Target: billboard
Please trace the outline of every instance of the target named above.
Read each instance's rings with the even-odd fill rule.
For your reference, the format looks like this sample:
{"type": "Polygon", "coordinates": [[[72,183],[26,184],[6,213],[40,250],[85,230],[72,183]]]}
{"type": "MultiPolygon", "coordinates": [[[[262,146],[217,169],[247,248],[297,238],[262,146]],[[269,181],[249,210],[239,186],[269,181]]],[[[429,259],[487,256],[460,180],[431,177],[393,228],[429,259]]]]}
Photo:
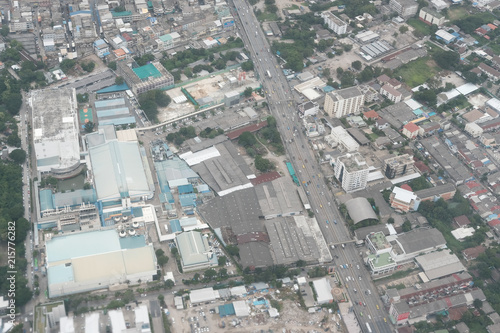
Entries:
{"type": "Polygon", "coordinates": [[[224,28],[228,28],[234,26],[234,20],[232,20],[224,22],[224,28]]]}

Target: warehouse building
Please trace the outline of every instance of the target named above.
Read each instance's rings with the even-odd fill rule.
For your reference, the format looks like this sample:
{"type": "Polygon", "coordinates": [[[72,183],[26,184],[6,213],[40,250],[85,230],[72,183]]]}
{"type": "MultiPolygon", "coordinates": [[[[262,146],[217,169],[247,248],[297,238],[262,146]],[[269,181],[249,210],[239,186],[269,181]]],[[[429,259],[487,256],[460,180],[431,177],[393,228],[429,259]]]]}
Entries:
{"type": "Polygon", "coordinates": [[[466,269],[460,261],[458,257],[454,254],[448,251],[439,251],[416,257],[417,262],[424,272],[428,280],[432,280],[451,275],[457,273],[465,271],[466,269]]]}
{"type": "Polygon", "coordinates": [[[32,121],[34,148],[36,156],[37,170],[42,173],[51,173],[54,177],[67,178],[73,176],[81,164],[78,123],[76,91],[73,89],[63,88],[55,89],[35,90],[31,92],[28,102],[32,110],[32,121]]]}
{"type": "Polygon", "coordinates": [[[166,70],[161,63],[156,61],[140,67],[133,61],[126,62],[124,61],[117,62],[117,73],[122,76],[131,88],[132,92],[136,95],[155,89],[163,89],[174,85],[174,80],[173,75],[166,70]]]}
{"type": "Polygon", "coordinates": [[[189,231],[181,233],[176,236],[175,241],[178,250],[181,257],[181,264],[184,272],[208,268],[208,267],[217,265],[218,261],[217,257],[210,249],[207,238],[197,231],[189,231]]]}
{"type": "Polygon", "coordinates": [[[100,126],[105,125],[113,125],[115,126],[127,124],[132,124],[136,122],[135,118],[131,112],[124,98],[119,98],[115,99],[101,100],[95,102],[95,108],[97,115],[98,121],[100,126]]]}
{"type": "Polygon", "coordinates": [[[105,289],[112,285],[125,283],[150,282],[157,273],[157,265],[155,253],[152,244],[146,244],[145,236],[126,237],[120,238],[116,230],[104,230],[66,235],[52,238],[46,242],[46,256],[49,298],[101,289],[105,289]]]}
{"type": "Polygon", "coordinates": [[[191,304],[195,304],[214,301],[220,297],[218,291],[213,289],[211,286],[210,288],[206,288],[191,290],[189,297],[191,304]]]}
{"type": "Polygon", "coordinates": [[[90,147],[89,151],[90,163],[90,170],[94,177],[94,181],[98,200],[110,203],[119,203],[122,199],[129,198],[133,201],[144,199],[151,199],[154,194],[154,187],[147,162],[145,156],[145,152],[141,153],[138,143],[133,141],[129,142],[123,142],[112,140],[96,146],[90,147]]]}

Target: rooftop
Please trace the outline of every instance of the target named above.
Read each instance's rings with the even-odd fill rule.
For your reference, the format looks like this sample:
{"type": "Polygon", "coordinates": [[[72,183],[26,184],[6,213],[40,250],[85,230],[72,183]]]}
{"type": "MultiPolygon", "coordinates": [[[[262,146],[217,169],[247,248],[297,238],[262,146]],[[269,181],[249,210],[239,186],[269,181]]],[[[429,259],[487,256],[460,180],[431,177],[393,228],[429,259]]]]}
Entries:
{"type": "Polygon", "coordinates": [[[347,201],[345,204],[351,218],[355,224],[365,220],[370,219],[378,220],[378,218],[374,211],[369,202],[366,198],[362,197],[358,197],[347,201]]]}
{"type": "Polygon", "coordinates": [[[178,234],[176,238],[176,242],[180,253],[183,266],[188,266],[197,265],[205,263],[209,264],[209,247],[207,239],[199,232],[195,231],[189,231],[178,234]]]}
{"type": "Polygon", "coordinates": [[[338,157],[338,160],[344,164],[348,172],[354,172],[368,169],[369,167],[366,162],[363,156],[359,153],[356,153],[352,154],[348,154],[338,157]]]}
{"type": "Polygon", "coordinates": [[[32,115],[33,137],[37,162],[37,167],[39,171],[51,171],[51,169],[70,169],[80,165],[80,156],[79,133],[77,121],[77,108],[76,93],[74,89],[61,88],[55,89],[34,90],[30,94],[29,103],[32,109],[32,115]],[[52,107],[45,107],[48,105],[52,107]]]}
{"type": "Polygon", "coordinates": [[[387,240],[385,236],[382,232],[377,232],[372,234],[368,235],[368,238],[372,243],[376,249],[377,250],[381,250],[386,249],[391,247],[390,243],[387,240]]]}

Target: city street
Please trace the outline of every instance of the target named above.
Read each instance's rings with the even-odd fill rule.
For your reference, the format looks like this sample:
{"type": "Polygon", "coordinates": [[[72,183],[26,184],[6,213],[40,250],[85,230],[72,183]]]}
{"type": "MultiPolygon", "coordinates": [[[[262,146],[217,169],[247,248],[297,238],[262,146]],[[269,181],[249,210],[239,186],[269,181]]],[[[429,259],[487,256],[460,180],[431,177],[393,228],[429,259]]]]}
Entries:
{"type": "Polygon", "coordinates": [[[371,280],[370,274],[362,263],[358,250],[352,242],[352,238],[347,227],[344,223],[333,196],[327,185],[326,179],[322,176],[317,159],[312,153],[307,139],[304,134],[296,111],[297,107],[293,100],[293,96],[287,81],[270,48],[250,5],[244,0],[233,0],[233,13],[241,22],[238,30],[251,54],[254,61],[255,70],[263,82],[263,87],[272,113],[276,120],[290,160],[294,167],[301,183],[311,181],[304,189],[308,193],[311,205],[324,236],[329,245],[337,244],[332,251],[337,268],[342,264],[348,264],[347,269],[337,269],[347,290],[350,298],[354,304],[353,309],[363,330],[369,332],[366,322],[370,325],[372,332],[391,332],[391,326],[384,320],[388,315],[384,309],[374,285],[371,280]],[[359,301],[367,305],[359,306],[359,301]],[[340,244],[346,244],[344,249],[340,244]]]}

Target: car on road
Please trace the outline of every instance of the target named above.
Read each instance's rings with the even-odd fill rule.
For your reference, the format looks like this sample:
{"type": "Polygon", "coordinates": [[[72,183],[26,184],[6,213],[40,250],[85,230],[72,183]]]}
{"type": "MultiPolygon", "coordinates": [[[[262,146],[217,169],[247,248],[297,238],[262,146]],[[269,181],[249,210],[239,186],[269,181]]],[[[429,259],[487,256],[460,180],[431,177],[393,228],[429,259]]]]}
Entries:
{"type": "Polygon", "coordinates": [[[335,218],[334,220],[334,224],[337,224],[337,220],[335,218]]]}
{"type": "Polygon", "coordinates": [[[376,306],[377,310],[380,309],[378,303],[376,306]]]}
{"type": "Polygon", "coordinates": [[[387,319],[384,317],[383,319],[385,323],[387,323],[387,319]]]}
{"type": "Polygon", "coordinates": [[[359,278],[360,282],[362,279],[362,277],[360,275],[359,278]]]}
{"type": "Polygon", "coordinates": [[[326,220],[326,224],[329,224],[329,222],[330,221],[326,220]]]}

